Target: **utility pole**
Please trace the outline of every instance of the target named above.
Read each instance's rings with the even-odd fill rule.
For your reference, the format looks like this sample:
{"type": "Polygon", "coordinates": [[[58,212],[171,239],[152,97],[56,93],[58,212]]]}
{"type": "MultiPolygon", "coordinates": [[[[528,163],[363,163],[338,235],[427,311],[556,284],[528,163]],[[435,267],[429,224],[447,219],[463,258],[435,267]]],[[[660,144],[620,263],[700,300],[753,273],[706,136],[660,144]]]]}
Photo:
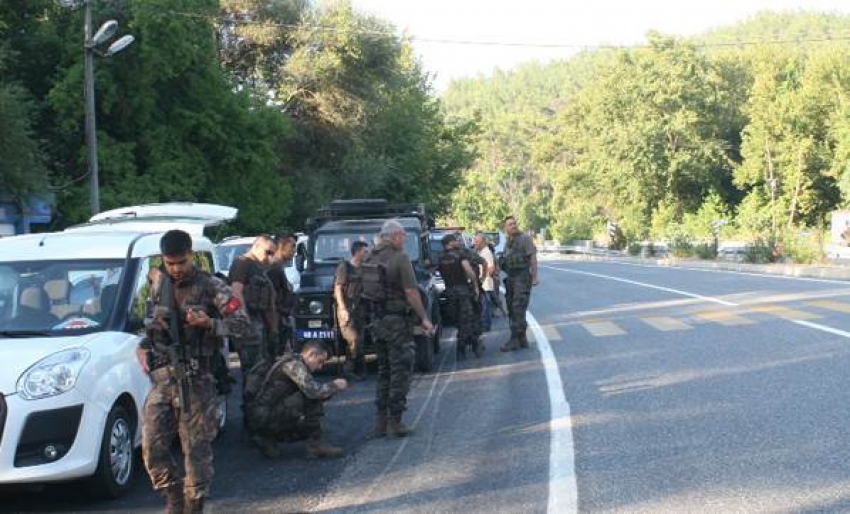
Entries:
{"type": "Polygon", "coordinates": [[[99,189],[99,178],[95,116],[94,63],[94,43],[92,39],[91,0],[85,0],[85,8],[84,17],[85,21],[84,66],[85,112],[85,122],[87,153],[87,160],[90,183],[90,202],[91,214],[94,215],[100,212],[99,189]]]}

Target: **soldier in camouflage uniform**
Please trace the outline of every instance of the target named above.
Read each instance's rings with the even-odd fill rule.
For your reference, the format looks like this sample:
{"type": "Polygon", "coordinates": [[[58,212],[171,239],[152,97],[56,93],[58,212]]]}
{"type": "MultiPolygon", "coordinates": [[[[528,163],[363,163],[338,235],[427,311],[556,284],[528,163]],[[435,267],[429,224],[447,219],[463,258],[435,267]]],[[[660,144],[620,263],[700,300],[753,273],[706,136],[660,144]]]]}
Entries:
{"type": "Polygon", "coordinates": [[[538,273],[536,253],[536,248],[530,237],[519,230],[514,216],[508,216],[505,220],[505,232],[508,238],[501,268],[508,275],[505,280],[506,292],[506,298],[509,312],[511,335],[509,341],[500,347],[501,351],[506,352],[529,346],[526,334],[527,326],[526,317],[532,286],[538,285],[538,273]]]}
{"type": "Polygon", "coordinates": [[[470,346],[477,356],[481,357],[481,349],[478,329],[480,324],[478,315],[473,303],[479,301],[478,278],[469,261],[466,254],[461,252],[457,238],[454,234],[448,234],[443,237],[442,242],[444,249],[440,256],[439,263],[439,271],[445,282],[447,295],[452,299],[455,306],[457,333],[456,351],[458,359],[466,355],[465,347],[470,346]]]}
{"type": "Polygon", "coordinates": [[[240,301],[223,281],[194,267],[191,237],[184,231],[172,230],[164,234],[161,241],[163,271],[153,269],[149,276],[148,314],[146,320],[146,334],[136,352],[142,368],[151,376],[152,386],[144,405],[142,443],[144,461],[155,490],[165,494],[167,512],[201,512],[213,473],[211,443],[219,426],[214,411],[215,384],[212,375],[212,364],[221,336],[242,336],[248,330],[249,321],[240,301]],[[184,349],[182,365],[175,365],[171,356],[173,333],[178,334],[184,349]],[[184,478],[172,455],[172,445],[178,436],[184,457],[184,478]],[[188,379],[187,406],[182,405],[178,378],[182,369],[188,379]]]}
{"type": "Polygon", "coordinates": [[[255,240],[250,250],[235,260],[229,271],[229,276],[233,292],[244,304],[251,323],[251,332],[235,340],[239,355],[244,387],[244,381],[251,368],[262,358],[272,358],[274,351],[271,344],[279,340],[279,322],[275,309],[276,305],[274,285],[267,274],[277,247],[268,235],[260,235],[255,240]]]}
{"type": "Polygon", "coordinates": [[[310,342],[305,345],[299,354],[287,354],[277,360],[267,369],[255,368],[249,378],[247,419],[254,441],[266,457],[279,456],[278,442],[306,440],[308,453],[318,457],[335,457],[341,455],[341,448],[321,442],[322,430],[321,421],[324,414],[323,403],[337,393],[347,388],[346,379],[338,378],[329,383],[318,383],[312,374],[322,368],[328,356],[327,350],[319,342],[310,342]]]}
{"type": "Polygon", "coordinates": [[[372,306],[373,318],[372,324],[378,362],[378,374],[376,398],[377,410],[375,428],[375,434],[380,437],[388,434],[398,437],[408,436],[413,431],[402,423],[401,419],[406,406],[415,354],[415,344],[413,334],[414,321],[410,314],[410,308],[420,321],[422,328],[427,335],[433,335],[434,327],[422,303],[410,257],[404,252],[405,230],[397,220],[388,220],[381,226],[380,241],[361,264],[361,275],[363,282],[362,297],[368,299],[367,292],[370,288],[370,271],[377,262],[385,271],[385,301],[372,306]]]}

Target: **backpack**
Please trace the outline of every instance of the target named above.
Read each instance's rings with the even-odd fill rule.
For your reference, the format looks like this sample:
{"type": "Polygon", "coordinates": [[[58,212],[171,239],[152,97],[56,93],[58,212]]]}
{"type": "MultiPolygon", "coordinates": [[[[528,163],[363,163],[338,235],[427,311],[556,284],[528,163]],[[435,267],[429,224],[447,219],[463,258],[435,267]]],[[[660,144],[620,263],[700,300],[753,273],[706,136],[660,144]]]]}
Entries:
{"type": "Polygon", "coordinates": [[[365,300],[376,303],[383,303],[387,301],[388,297],[387,291],[388,287],[387,280],[387,258],[385,257],[386,249],[374,250],[366,255],[360,266],[361,292],[360,297],[365,300]]]}

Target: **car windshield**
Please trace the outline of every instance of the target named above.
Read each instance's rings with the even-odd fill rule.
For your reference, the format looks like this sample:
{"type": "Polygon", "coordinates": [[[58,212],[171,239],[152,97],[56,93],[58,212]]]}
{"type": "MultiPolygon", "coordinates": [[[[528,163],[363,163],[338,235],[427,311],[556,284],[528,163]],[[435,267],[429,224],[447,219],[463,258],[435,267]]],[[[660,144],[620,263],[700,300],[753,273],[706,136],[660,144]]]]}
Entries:
{"type": "Polygon", "coordinates": [[[219,267],[218,271],[225,273],[227,273],[235,260],[241,255],[245,254],[250,249],[252,245],[251,243],[245,243],[241,244],[221,245],[215,248],[216,260],[219,267]]]}
{"type": "Polygon", "coordinates": [[[66,260],[62,261],[0,262],[0,336],[13,337],[17,335],[58,335],[73,331],[90,331],[102,329],[114,306],[118,288],[123,272],[123,260],[66,260]]]}
{"type": "MultiPolygon", "coordinates": [[[[330,232],[317,234],[313,260],[318,263],[327,262],[338,262],[350,258],[351,245],[356,241],[363,241],[373,247],[376,233],[370,232],[355,232],[330,232]]],[[[407,231],[404,250],[414,262],[419,259],[419,244],[418,233],[407,231]]]]}

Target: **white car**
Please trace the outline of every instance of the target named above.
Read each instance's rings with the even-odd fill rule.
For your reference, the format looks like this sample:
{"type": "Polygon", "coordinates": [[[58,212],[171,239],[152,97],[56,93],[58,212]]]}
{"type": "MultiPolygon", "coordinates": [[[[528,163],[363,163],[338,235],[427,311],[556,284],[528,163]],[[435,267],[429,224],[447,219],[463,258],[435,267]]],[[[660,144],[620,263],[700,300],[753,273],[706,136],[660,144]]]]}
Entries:
{"type": "Polygon", "coordinates": [[[0,484],[44,483],[89,477],[97,494],[116,498],[128,488],[136,464],[134,449],[140,445],[143,402],[150,388],[149,378],[141,371],[135,352],[142,331],[148,288],[148,270],[160,264],[159,242],[163,231],[181,227],[192,234],[196,263],[205,270],[214,270],[213,244],[203,236],[203,227],[236,217],[235,208],[200,204],[159,204],[108,211],[92,218],[92,222],[59,232],[11,237],[0,240],[0,362],[4,363],[0,379],[0,484]]]}

